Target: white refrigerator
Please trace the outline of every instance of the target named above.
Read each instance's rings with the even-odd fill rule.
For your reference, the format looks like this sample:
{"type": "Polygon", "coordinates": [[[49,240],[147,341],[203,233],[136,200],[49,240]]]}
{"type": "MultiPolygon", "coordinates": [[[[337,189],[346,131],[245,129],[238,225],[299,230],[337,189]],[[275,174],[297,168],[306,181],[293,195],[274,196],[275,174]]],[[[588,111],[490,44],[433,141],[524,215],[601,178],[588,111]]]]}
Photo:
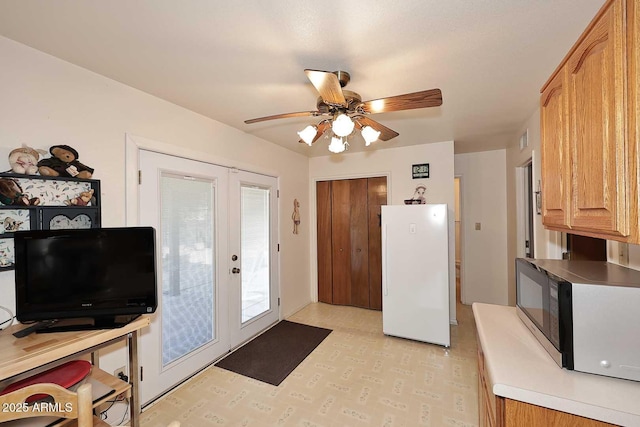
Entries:
{"type": "Polygon", "coordinates": [[[447,204],[426,204],[422,205],[398,205],[382,206],[382,269],[383,305],[382,310],[384,334],[450,347],[449,298],[449,265],[447,204]]]}

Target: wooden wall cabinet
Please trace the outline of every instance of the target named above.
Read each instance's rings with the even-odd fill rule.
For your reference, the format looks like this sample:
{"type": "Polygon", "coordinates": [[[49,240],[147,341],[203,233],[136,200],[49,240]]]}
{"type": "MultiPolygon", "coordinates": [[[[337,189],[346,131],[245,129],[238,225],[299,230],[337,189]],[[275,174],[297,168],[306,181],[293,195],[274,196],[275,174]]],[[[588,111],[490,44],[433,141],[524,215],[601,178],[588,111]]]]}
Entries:
{"type": "Polygon", "coordinates": [[[382,286],[380,216],[381,210],[380,206],[386,204],[386,177],[367,178],[317,182],[316,188],[317,202],[317,243],[318,265],[318,298],[321,302],[382,310],[382,286]]]}
{"type": "Polygon", "coordinates": [[[636,118],[638,110],[637,87],[638,37],[637,0],[611,0],[606,3],[541,91],[541,141],[543,224],[548,228],[593,237],[640,243],[638,232],[638,158],[638,136],[636,118]]]}

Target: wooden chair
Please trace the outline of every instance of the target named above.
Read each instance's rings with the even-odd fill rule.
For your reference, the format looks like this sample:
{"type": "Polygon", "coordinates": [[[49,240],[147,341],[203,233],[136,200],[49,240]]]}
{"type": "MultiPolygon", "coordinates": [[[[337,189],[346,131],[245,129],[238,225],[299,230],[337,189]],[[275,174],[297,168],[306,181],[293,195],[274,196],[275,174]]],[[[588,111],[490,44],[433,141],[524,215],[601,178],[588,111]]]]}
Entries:
{"type": "Polygon", "coordinates": [[[90,383],[82,384],[75,393],[56,384],[42,383],[28,386],[0,396],[0,422],[43,416],[71,419],[77,419],[77,427],[93,427],[93,407],[91,387],[90,383]],[[35,395],[49,395],[53,400],[40,401],[30,404],[26,403],[27,399],[35,395]]]}

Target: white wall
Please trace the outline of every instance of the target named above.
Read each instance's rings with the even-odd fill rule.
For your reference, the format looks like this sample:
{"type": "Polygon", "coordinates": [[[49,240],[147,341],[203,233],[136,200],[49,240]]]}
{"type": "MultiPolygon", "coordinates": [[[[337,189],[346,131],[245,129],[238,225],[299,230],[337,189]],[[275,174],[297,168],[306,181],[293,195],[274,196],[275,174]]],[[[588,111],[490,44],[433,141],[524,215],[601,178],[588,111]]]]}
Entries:
{"type": "MultiPolygon", "coordinates": [[[[449,226],[450,292],[450,317],[452,322],[456,322],[455,287],[455,271],[454,184],[453,141],[397,148],[379,149],[370,151],[312,158],[309,164],[310,188],[309,208],[313,213],[311,228],[315,231],[316,226],[315,217],[316,207],[315,181],[373,176],[388,176],[388,204],[403,204],[404,200],[412,197],[417,184],[422,183],[427,187],[426,198],[428,203],[448,203],[449,226]],[[430,168],[430,179],[412,179],[411,165],[429,162],[430,168]]],[[[315,232],[313,232],[311,242],[311,280],[312,292],[317,292],[317,256],[315,232]]],[[[375,144],[384,144],[382,141],[375,144]]]]}
{"type": "MultiPolygon", "coordinates": [[[[538,182],[541,178],[540,139],[540,109],[537,108],[514,136],[507,152],[506,166],[507,180],[507,192],[508,272],[508,297],[509,305],[515,305],[516,300],[515,279],[515,257],[524,256],[523,240],[518,233],[518,228],[524,228],[521,224],[525,221],[524,212],[519,212],[517,208],[519,200],[522,196],[522,188],[518,188],[518,179],[519,169],[532,160],[533,164],[533,173],[534,191],[536,191],[538,182]],[[521,150],[519,146],[519,137],[528,130],[528,146],[521,150]]],[[[542,259],[559,259],[562,253],[561,238],[561,233],[545,229],[542,223],[542,216],[535,214],[534,219],[534,257],[542,259]]],[[[535,198],[532,205],[535,210],[535,198]]]]}
{"type": "Polygon", "coordinates": [[[462,286],[462,302],[466,304],[479,302],[508,305],[507,215],[506,184],[506,149],[484,152],[460,154],[455,155],[455,175],[461,177],[462,249],[462,264],[461,268],[462,286]],[[476,223],[480,223],[480,230],[476,230],[476,223]]]}
{"type": "MultiPolygon", "coordinates": [[[[209,161],[279,176],[280,198],[280,269],[282,303],[281,312],[285,317],[311,302],[309,279],[309,207],[302,203],[300,235],[292,235],[290,217],[294,197],[303,202],[309,199],[308,158],[220,123],[0,36],[0,147],[6,147],[6,152],[25,143],[32,147],[47,149],[52,145],[65,143],[77,149],[82,162],[95,168],[94,178],[101,180],[103,226],[125,226],[125,132],[141,136],[173,146],[181,146],[209,161]]],[[[13,272],[0,272],[0,305],[15,309],[13,272]]]]}

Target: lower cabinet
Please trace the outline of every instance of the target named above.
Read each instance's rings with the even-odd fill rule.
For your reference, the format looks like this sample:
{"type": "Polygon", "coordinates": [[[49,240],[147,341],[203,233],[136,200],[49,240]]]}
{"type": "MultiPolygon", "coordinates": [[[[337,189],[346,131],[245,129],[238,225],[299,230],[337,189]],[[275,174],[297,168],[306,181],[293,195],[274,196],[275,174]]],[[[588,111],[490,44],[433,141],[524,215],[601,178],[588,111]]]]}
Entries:
{"type": "Polygon", "coordinates": [[[479,427],[486,427],[566,427],[595,427],[614,426],[607,423],[571,414],[494,395],[492,391],[493,387],[486,369],[484,356],[480,344],[478,344],[478,393],[479,427]]]}

